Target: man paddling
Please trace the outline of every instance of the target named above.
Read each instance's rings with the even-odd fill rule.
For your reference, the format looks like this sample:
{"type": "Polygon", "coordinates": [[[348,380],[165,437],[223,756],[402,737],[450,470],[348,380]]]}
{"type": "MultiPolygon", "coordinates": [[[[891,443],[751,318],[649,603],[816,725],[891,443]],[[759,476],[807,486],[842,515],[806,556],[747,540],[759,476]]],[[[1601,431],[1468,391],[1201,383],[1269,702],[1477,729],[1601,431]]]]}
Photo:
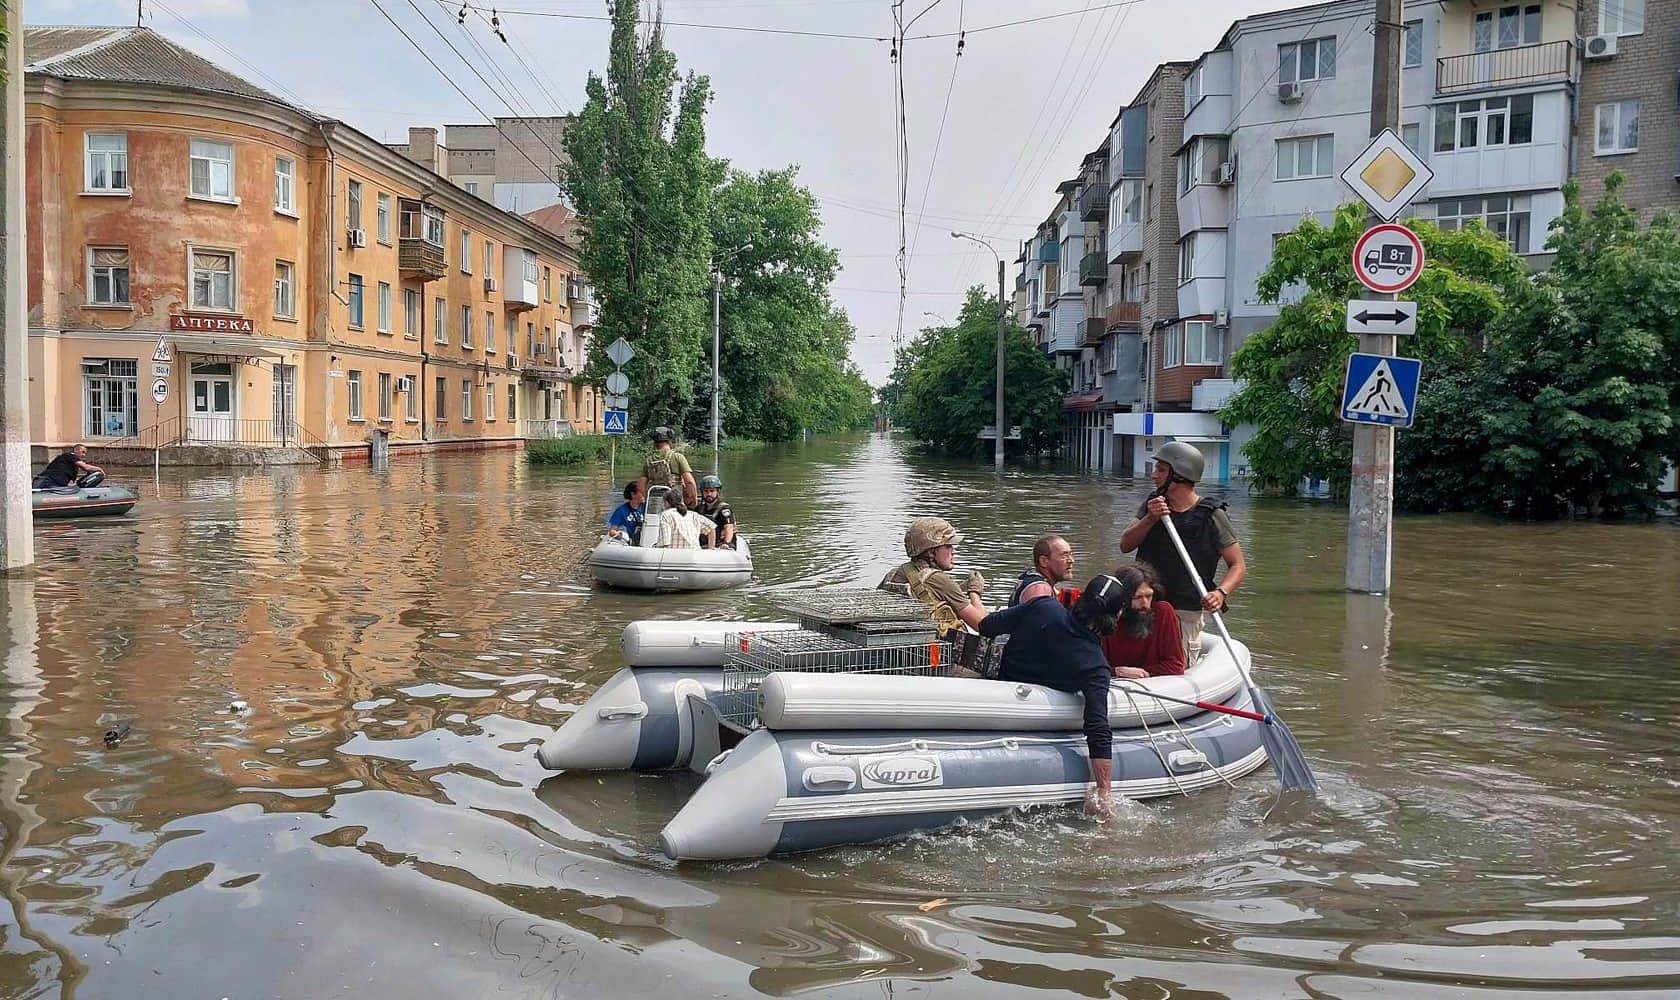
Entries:
{"type": "Polygon", "coordinates": [[[84,476],[93,473],[103,473],[103,469],[86,461],[88,450],[84,444],[78,443],[64,449],[62,453],[49,462],[42,472],[33,479],[32,489],[60,489],[67,488],[84,476]]]}

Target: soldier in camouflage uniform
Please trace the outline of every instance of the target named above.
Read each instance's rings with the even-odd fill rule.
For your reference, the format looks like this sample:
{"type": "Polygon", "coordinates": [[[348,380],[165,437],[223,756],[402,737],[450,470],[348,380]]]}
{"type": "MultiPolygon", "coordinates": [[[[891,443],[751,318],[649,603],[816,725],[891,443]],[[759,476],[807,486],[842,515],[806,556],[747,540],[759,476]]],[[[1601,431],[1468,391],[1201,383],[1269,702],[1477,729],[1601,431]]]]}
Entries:
{"type": "Polygon", "coordinates": [[[984,609],[981,599],[985,581],[980,573],[972,570],[961,584],[950,573],[954,563],[954,546],[963,539],[950,523],[939,517],[924,517],[914,520],[905,534],[905,551],[909,559],[883,578],[877,588],[914,597],[929,607],[930,615],[942,639],[963,627],[954,609],[967,604],[984,609]]]}

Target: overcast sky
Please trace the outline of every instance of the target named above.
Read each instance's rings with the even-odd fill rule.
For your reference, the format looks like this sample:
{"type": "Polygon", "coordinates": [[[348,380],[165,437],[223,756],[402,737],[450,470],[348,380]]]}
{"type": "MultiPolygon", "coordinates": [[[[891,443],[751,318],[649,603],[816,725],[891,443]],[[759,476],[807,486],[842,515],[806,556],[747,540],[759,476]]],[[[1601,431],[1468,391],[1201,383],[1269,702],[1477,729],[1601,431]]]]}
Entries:
{"type": "MultiPolygon", "coordinates": [[[[1005,256],[1012,293],[1015,254],[1053,203],[1055,183],[1075,174],[1082,156],[1100,143],[1113,116],[1161,61],[1193,58],[1212,46],[1233,20],[1254,13],[1304,5],[1299,0],[906,0],[906,20],[933,4],[909,32],[904,59],[910,162],[909,296],[904,312],[905,334],[950,318],[969,284],[996,285],[996,258],[948,235],[955,228],[984,236],[1005,256]],[[1075,14],[986,31],[987,26],[1071,10],[1075,14]],[[960,23],[967,33],[960,61],[954,37],[915,39],[915,35],[955,33],[960,23]]],[[[826,38],[672,25],[666,37],[682,68],[710,76],[716,97],[708,119],[708,148],[746,170],[795,164],[821,204],[825,239],[840,250],[843,268],[833,292],[859,329],[852,355],[873,383],[889,372],[898,313],[898,184],[890,46],[891,0],[664,0],[666,21],[864,35],[873,39],[826,38]]],[[[408,126],[479,122],[483,118],[379,13],[372,0],[143,0],[148,26],[266,88],[390,142],[404,139],[408,126]]],[[[603,21],[540,14],[603,16],[603,0],[509,0],[499,16],[513,49],[501,43],[477,13],[461,28],[453,5],[434,0],[377,0],[489,115],[566,113],[581,106],[587,73],[605,66],[607,27],[603,21]],[[513,87],[486,88],[423,22],[418,7],[468,56],[478,56],[462,33],[469,30],[513,87]]],[[[136,0],[23,0],[28,24],[134,24],[136,0]]]]}

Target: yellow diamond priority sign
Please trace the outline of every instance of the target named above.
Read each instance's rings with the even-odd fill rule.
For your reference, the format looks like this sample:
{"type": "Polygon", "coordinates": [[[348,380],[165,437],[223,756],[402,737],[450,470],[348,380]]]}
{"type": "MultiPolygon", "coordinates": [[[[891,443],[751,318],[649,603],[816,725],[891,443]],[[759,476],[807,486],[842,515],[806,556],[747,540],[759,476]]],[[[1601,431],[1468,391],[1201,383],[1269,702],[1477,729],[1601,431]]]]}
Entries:
{"type": "Polygon", "coordinates": [[[1433,178],[1432,171],[1401,139],[1392,129],[1384,129],[1340,176],[1384,221],[1393,221],[1433,178]]]}

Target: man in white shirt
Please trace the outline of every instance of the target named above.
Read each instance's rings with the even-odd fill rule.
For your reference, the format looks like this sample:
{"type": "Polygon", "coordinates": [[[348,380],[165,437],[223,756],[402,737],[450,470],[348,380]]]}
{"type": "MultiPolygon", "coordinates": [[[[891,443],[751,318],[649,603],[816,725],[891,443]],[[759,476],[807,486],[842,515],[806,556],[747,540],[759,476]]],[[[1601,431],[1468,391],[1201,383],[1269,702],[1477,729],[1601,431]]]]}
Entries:
{"type": "Polygon", "coordinates": [[[715,544],[716,527],[713,520],[695,511],[689,510],[679,497],[673,497],[672,506],[661,513],[659,521],[661,535],[658,547],[677,549],[699,549],[701,533],[707,536],[709,545],[715,544]]]}

